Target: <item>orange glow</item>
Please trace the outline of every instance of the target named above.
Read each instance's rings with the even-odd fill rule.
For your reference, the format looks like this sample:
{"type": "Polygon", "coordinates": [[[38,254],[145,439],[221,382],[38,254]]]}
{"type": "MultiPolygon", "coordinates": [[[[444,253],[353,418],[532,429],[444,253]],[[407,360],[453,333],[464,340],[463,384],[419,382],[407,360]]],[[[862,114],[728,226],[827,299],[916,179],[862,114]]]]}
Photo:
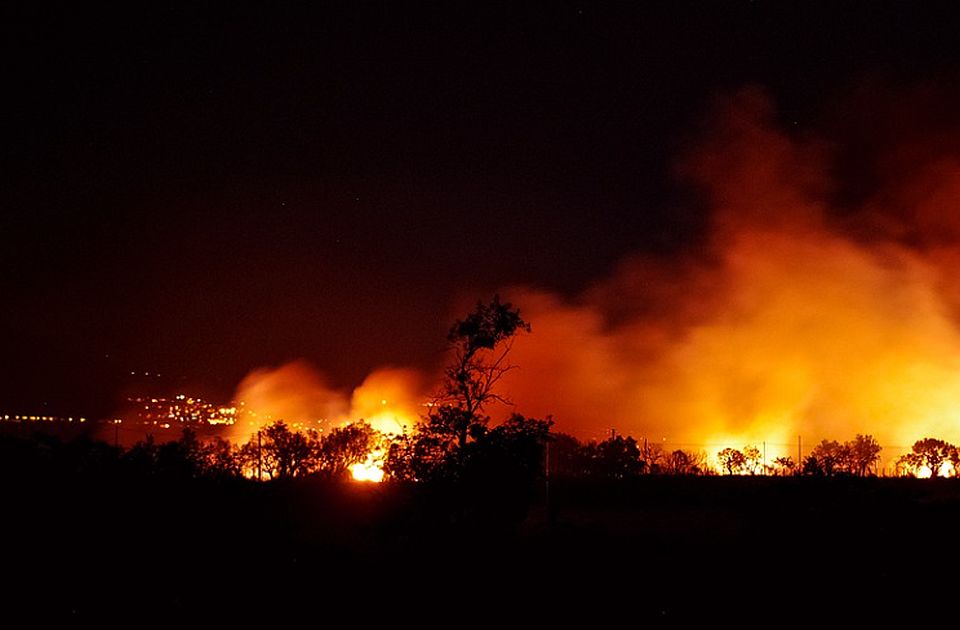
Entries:
{"type": "Polygon", "coordinates": [[[423,378],[415,371],[406,369],[384,368],[373,372],[353,391],[350,401],[350,417],[354,419],[364,419],[376,429],[384,433],[395,434],[411,429],[420,417],[426,397],[424,393],[423,378]]]}
{"type": "Polygon", "coordinates": [[[675,323],[638,319],[610,325],[599,305],[570,304],[548,294],[532,292],[511,296],[535,325],[534,333],[516,340],[511,360],[521,367],[505,378],[508,397],[517,403],[517,412],[538,416],[554,413],[557,429],[588,437],[605,434],[611,426],[636,436],[659,435],[709,451],[712,444],[768,444],[768,458],[793,453],[797,434],[811,445],[825,438],[845,440],[858,433],[870,433],[885,445],[907,445],[928,434],[956,443],[960,424],[960,335],[947,314],[949,307],[937,293],[934,272],[914,254],[891,247],[881,256],[830,234],[770,233],[739,237],[727,244],[720,283],[725,293],[711,315],[697,315],[682,332],[670,332],[675,323]]]}
{"type": "MultiPolygon", "coordinates": [[[[772,474],[774,469],[774,460],[779,457],[790,457],[795,460],[796,456],[795,445],[792,451],[784,435],[777,440],[766,443],[762,440],[756,440],[756,434],[744,434],[739,436],[725,435],[706,440],[702,450],[706,453],[708,466],[718,473],[725,474],[717,454],[722,450],[728,448],[745,451],[747,447],[753,447],[757,449],[759,456],[759,460],[753,463],[753,467],[744,469],[735,474],[747,475],[754,474],[758,475],[767,474],[772,474]]],[[[770,436],[780,436],[776,431],[771,431],[770,436]]]]}
{"type": "MultiPolygon", "coordinates": [[[[955,469],[953,465],[950,461],[946,461],[941,464],[939,471],[939,477],[951,477],[955,475],[955,469]]],[[[926,466],[923,466],[917,471],[916,476],[924,479],[931,478],[932,472],[930,468],[926,466]]]]}
{"type": "Polygon", "coordinates": [[[368,455],[366,462],[354,464],[349,468],[352,477],[355,481],[364,482],[373,482],[378,483],[383,481],[384,475],[382,453],[378,455],[374,454],[368,455]]]}
{"type": "Polygon", "coordinates": [[[326,377],[306,362],[299,360],[274,368],[263,368],[253,371],[242,380],[233,399],[241,402],[227,409],[246,417],[246,422],[238,422],[231,427],[230,439],[239,443],[247,442],[260,428],[277,420],[284,420],[294,431],[309,428],[324,430],[363,420],[382,433],[397,434],[410,429],[419,419],[427,398],[424,376],[412,369],[384,368],[373,371],[349,395],[330,386],[326,377]]]}
{"type": "MultiPolygon", "coordinates": [[[[930,230],[939,246],[921,249],[896,238],[909,224],[887,232],[874,221],[886,196],[865,202],[862,216],[831,206],[828,165],[817,143],[799,141],[776,130],[769,105],[761,95],[749,92],[727,102],[714,122],[712,135],[683,163],[682,174],[705,191],[712,217],[699,257],[627,259],[612,276],[571,299],[525,287],[503,292],[533,325],[533,333],[517,339],[510,358],[518,367],[502,383],[517,412],[534,416],[555,415],[556,429],[588,438],[606,435],[611,427],[635,436],[660,435],[713,455],[724,445],[767,444],[767,462],[782,454],[795,457],[798,434],[809,447],[826,438],[844,441],[859,433],[872,434],[882,446],[907,445],[926,435],[956,443],[960,438],[960,287],[951,261],[960,261],[960,228],[930,230]]],[[[936,169],[934,181],[923,179],[916,195],[905,193],[892,198],[902,216],[905,208],[920,215],[960,216],[960,198],[946,193],[960,189],[960,164],[936,169]]],[[[900,453],[889,447],[882,455],[889,463],[900,453]]]]}
{"type": "MultiPolygon", "coordinates": [[[[779,457],[797,458],[796,436],[803,436],[803,456],[822,439],[849,440],[859,433],[873,435],[883,448],[882,465],[887,471],[915,440],[929,436],[960,444],[960,285],[954,272],[960,261],[960,160],[939,156],[920,139],[908,139],[906,147],[881,148],[884,179],[852,206],[834,204],[833,164],[821,141],[781,132],[769,100],[754,89],[721,102],[701,146],[687,155],[677,170],[691,185],[702,191],[709,217],[694,255],[664,257],[638,256],[623,260],[613,273],[571,298],[530,287],[505,288],[500,294],[519,306],[534,331],[516,338],[508,361],[517,366],[499,384],[499,393],[516,405],[489,409],[496,421],[514,412],[535,417],[553,416],[556,430],[585,439],[604,438],[612,428],[635,437],[666,436],[663,447],[706,453],[714,467],[719,449],[766,445],[766,464],[779,457]]],[[[335,389],[301,361],[272,370],[259,370],[245,379],[236,396],[257,413],[257,422],[280,418],[335,424],[364,418],[380,431],[395,433],[411,426],[424,411],[433,377],[395,368],[376,370],[350,394],[335,389]]]]}

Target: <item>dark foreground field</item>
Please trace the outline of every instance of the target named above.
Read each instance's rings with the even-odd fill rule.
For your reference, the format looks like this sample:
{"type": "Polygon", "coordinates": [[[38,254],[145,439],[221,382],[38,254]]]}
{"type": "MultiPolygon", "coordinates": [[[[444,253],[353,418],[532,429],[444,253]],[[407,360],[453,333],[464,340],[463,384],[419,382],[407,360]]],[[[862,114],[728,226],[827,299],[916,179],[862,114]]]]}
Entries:
{"type": "Polygon", "coordinates": [[[665,621],[774,626],[785,620],[883,619],[893,614],[953,615],[952,605],[933,596],[939,588],[954,589],[957,583],[960,485],[952,480],[719,478],[648,477],[622,483],[553,481],[548,509],[541,487],[532,497],[500,488],[421,487],[308,481],[283,484],[131,481],[51,477],[4,478],[2,531],[5,583],[1,600],[7,618],[102,620],[134,624],[202,618],[215,622],[306,619],[312,624],[365,627],[400,620],[426,625],[463,625],[483,622],[632,627],[665,621]]]}

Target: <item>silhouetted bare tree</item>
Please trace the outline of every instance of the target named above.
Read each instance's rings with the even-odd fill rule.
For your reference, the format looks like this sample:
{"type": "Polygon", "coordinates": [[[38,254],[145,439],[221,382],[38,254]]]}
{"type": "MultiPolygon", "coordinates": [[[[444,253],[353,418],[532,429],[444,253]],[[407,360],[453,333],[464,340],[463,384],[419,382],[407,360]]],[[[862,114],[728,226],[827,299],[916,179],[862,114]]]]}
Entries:
{"type": "Polygon", "coordinates": [[[483,411],[490,402],[505,400],[494,390],[497,384],[512,367],[507,361],[513,338],[517,333],[530,331],[530,325],[520,317],[520,312],[509,303],[501,303],[499,296],[495,296],[489,304],[478,302],[475,311],[452,326],[447,337],[453,356],[451,364],[444,370],[444,380],[439,393],[435,398],[424,429],[435,436],[450,438],[455,449],[462,450],[470,439],[477,439],[486,429],[489,419],[483,411]]]}

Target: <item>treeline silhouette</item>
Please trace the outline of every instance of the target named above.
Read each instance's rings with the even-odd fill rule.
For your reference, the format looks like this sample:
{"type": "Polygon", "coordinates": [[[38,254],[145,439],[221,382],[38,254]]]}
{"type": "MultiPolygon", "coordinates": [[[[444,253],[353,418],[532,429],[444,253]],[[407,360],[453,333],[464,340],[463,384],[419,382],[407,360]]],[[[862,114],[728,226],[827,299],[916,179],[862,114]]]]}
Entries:
{"type": "MultiPolygon", "coordinates": [[[[515,338],[532,330],[518,309],[494,296],[490,303],[478,302],[474,311],[452,325],[447,335],[450,360],[426,415],[415,427],[398,435],[381,433],[362,420],[326,431],[295,430],[280,420],[259,429],[244,444],[233,444],[223,439],[201,440],[188,428],[179,440],[158,444],[151,435],[126,450],[83,439],[59,446],[48,438],[39,438],[33,443],[0,443],[0,456],[20,471],[32,466],[102,471],[113,470],[137,477],[224,480],[283,480],[295,478],[343,479],[357,466],[382,472],[387,481],[451,483],[530,488],[545,477],[621,480],[649,475],[858,476],[876,475],[882,447],[871,435],[857,435],[849,441],[822,440],[800,461],[781,455],[769,461],[757,445],[724,448],[715,454],[715,463],[705,450],[673,449],[614,433],[607,439],[583,443],[572,436],[552,431],[553,419],[534,419],[517,414],[494,426],[485,408],[491,403],[506,402],[497,391],[498,382],[514,367],[507,360],[515,338]]],[[[960,448],[929,436],[914,443],[910,452],[898,459],[894,473],[900,476],[956,476],[960,470],[960,448]]]]}
{"type": "MultiPolygon", "coordinates": [[[[128,449],[85,437],[65,441],[41,432],[29,438],[0,437],[0,460],[9,471],[21,474],[118,474],[147,478],[265,481],[299,478],[349,480],[353,466],[383,469],[385,481],[417,482],[499,480],[527,484],[548,478],[626,479],[652,475],[750,475],[828,477],[863,477],[876,475],[882,447],[871,435],[858,435],[847,441],[823,440],[798,464],[789,456],[774,457],[768,464],[757,446],[748,445],[740,449],[727,447],[717,452],[714,464],[705,450],[670,449],[616,433],[603,440],[583,442],[571,435],[551,431],[553,421],[533,419],[516,414],[502,424],[480,431],[463,443],[427,422],[401,434],[384,434],[362,420],[326,431],[295,430],[281,420],[268,424],[240,445],[221,438],[202,441],[192,429],[184,429],[180,439],[158,443],[151,434],[128,449]]],[[[937,438],[924,438],[913,443],[910,452],[897,459],[894,476],[955,477],[960,469],[960,448],[937,438]]]]}

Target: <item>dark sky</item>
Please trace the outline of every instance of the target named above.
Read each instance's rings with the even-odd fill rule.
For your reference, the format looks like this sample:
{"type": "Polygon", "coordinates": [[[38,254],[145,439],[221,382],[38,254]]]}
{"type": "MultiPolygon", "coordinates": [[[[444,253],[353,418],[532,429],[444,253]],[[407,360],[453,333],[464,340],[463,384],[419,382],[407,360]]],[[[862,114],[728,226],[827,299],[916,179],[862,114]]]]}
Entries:
{"type": "Polygon", "coordinates": [[[147,9],[24,4],[3,8],[2,176],[0,228],[0,412],[106,413],[130,384],[129,371],[162,373],[156,384],[224,397],[250,368],[305,357],[332,375],[337,386],[354,386],[371,367],[384,364],[428,365],[437,361],[454,303],[484,297],[499,286],[524,282],[573,295],[631,252],[677,253],[694,242],[703,219],[691,197],[671,180],[672,164],[714,95],[755,82],[776,97],[782,116],[801,128],[817,117],[831,95],[863,76],[878,72],[907,77],[957,66],[957,15],[928,4],[769,2],[672,2],[608,6],[592,3],[405,5],[400,3],[204,4],[147,9]]]}

